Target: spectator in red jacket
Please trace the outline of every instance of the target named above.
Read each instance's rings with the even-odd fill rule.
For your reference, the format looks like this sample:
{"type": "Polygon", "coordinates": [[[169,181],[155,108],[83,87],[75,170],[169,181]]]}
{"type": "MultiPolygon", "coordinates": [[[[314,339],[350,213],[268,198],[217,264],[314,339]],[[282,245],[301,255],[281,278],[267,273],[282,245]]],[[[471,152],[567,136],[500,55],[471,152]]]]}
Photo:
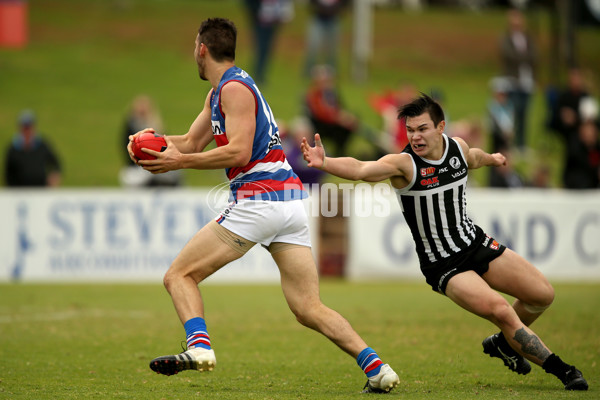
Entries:
{"type": "Polygon", "coordinates": [[[323,65],[319,65],[313,68],[312,75],[312,80],[305,98],[306,113],[317,132],[321,133],[324,137],[333,140],[334,154],[341,154],[346,152],[346,148],[348,141],[358,125],[358,121],[355,115],[354,115],[343,107],[338,90],[335,85],[335,79],[333,71],[329,66],[323,65]]]}

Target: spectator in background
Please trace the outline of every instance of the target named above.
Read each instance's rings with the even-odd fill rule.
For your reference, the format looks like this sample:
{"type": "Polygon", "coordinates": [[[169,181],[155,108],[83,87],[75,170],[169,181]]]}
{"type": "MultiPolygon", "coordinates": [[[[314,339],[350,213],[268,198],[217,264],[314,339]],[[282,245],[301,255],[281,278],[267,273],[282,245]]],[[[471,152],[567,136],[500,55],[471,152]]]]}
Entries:
{"type": "Polygon", "coordinates": [[[511,158],[511,152],[504,148],[499,148],[498,151],[494,151],[505,155],[506,161],[504,165],[493,167],[489,169],[489,187],[506,188],[522,188],[524,185],[523,181],[520,176],[515,170],[511,158]]]}
{"type": "Polygon", "coordinates": [[[580,104],[583,99],[589,96],[581,69],[578,67],[574,66],[569,68],[566,87],[560,91],[557,101],[555,112],[556,114],[552,119],[554,122],[552,126],[555,131],[568,142],[569,137],[575,136],[582,119],[580,115],[580,104]]]}
{"type": "MultiPolygon", "coordinates": [[[[119,148],[127,148],[129,141],[129,136],[149,127],[153,127],[157,133],[163,134],[163,128],[162,119],[159,112],[150,97],[146,95],[139,95],[133,100],[126,118],[119,148]]],[[[131,160],[127,151],[123,151],[126,165],[121,170],[119,176],[121,185],[130,187],[179,186],[182,182],[182,178],[181,171],[170,171],[164,174],[154,175],[138,166],[131,160]]]]}
{"type": "Polygon", "coordinates": [[[478,118],[474,119],[467,118],[454,121],[450,130],[446,124],[445,133],[450,137],[463,139],[469,146],[478,147],[482,147],[483,137],[483,128],[481,122],[478,118]]]}
{"type": "Polygon", "coordinates": [[[333,154],[340,154],[345,153],[347,144],[351,136],[358,126],[358,121],[355,115],[344,109],[337,89],[336,89],[334,72],[329,66],[323,65],[319,65],[314,67],[311,75],[312,79],[305,98],[306,113],[316,131],[324,135],[322,136],[332,140],[334,149],[333,154]]]}
{"type": "Polygon", "coordinates": [[[504,76],[512,78],[512,85],[509,96],[514,108],[515,116],[514,122],[515,144],[521,151],[526,149],[526,132],[528,108],[531,95],[535,88],[535,70],[538,56],[536,46],[532,37],[526,30],[526,23],[525,18],[521,11],[516,9],[510,9],[508,13],[508,32],[501,38],[500,51],[504,76]]]}
{"type": "Polygon", "coordinates": [[[560,91],[554,110],[554,114],[551,119],[553,129],[563,140],[565,148],[565,160],[563,174],[563,187],[570,189],[590,189],[599,187],[599,175],[600,158],[598,132],[598,101],[588,92],[582,70],[576,65],[569,68],[566,87],[560,91]]]}
{"type": "MultiPolygon", "coordinates": [[[[129,136],[134,134],[148,127],[154,127],[157,133],[162,133],[163,127],[161,116],[150,97],[146,95],[138,95],[131,103],[129,112],[126,117],[123,135],[122,136],[122,142],[127,146],[129,142],[129,136]]],[[[127,164],[136,165],[130,158],[128,153],[124,152],[123,156],[124,156],[127,164]]]]}
{"type": "Polygon", "coordinates": [[[545,189],[551,187],[551,171],[550,166],[544,163],[541,163],[534,168],[532,176],[530,183],[530,186],[534,188],[545,189]]]}
{"type": "Polygon", "coordinates": [[[511,84],[509,79],[502,77],[496,77],[491,80],[490,84],[492,91],[492,97],[488,102],[487,109],[489,118],[490,130],[492,140],[491,153],[509,151],[513,146],[515,119],[514,107],[510,100],[509,96],[511,84]]]}
{"type": "Polygon", "coordinates": [[[405,123],[404,119],[398,119],[398,109],[409,102],[419,94],[415,86],[410,82],[402,82],[396,90],[389,90],[380,95],[372,95],[370,99],[371,106],[379,113],[383,120],[383,137],[380,146],[382,151],[379,157],[389,153],[400,153],[408,143],[405,123]]]}
{"type": "Polygon", "coordinates": [[[304,72],[304,77],[309,77],[312,69],[318,61],[330,66],[333,70],[337,70],[337,60],[339,44],[340,28],[340,17],[344,8],[348,5],[348,0],[309,0],[310,17],[307,25],[306,40],[306,58],[304,72]],[[322,59],[318,59],[320,55],[322,59]]]}
{"type": "Polygon", "coordinates": [[[309,137],[314,134],[314,129],[309,119],[303,116],[299,116],[292,120],[289,127],[282,123],[278,123],[279,128],[285,154],[288,161],[294,171],[305,185],[320,184],[324,176],[324,172],[318,169],[308,167],[303,158],[303,154],[301,150],[302,137],[309,137]]]}
{"type": "Polygon", "coordinates": [[[582,121],[577,128],[577,134],[568,138],[567,144],[565,168],[563,175],[564,187],[568,189],[594,189],[600,187],[600,140],[598,126],[598,104],[593,98],[589,97],[581,101],[582,111],[578,114],[582,117],[582,121]],[[591,109],[590,113],[583,111],[587,105],[591,109]]]}
{"type": "Polygon", "coordinates": [[[55,187],[60,185],[61,181],[61,167],[59,159],[49,143],[44,139],[40,135],[36,130],[36,121],[34,113],[29,110],[25,110],[20,115],[18,119],[18,131],[13,138],[11,143],[7,149],[5,161],[5,181],[7,186],[12,187],[55,187]]]}
{"type": "Polygon", "coordinates": [[[256,84],[266,83],[267,67],[268,63],[273,47],[275,39],[281,24],[290,20],[293,18],[293,0],[245,0],[247,10],[253,32],[255,56],[253,76],[256,84]]]}

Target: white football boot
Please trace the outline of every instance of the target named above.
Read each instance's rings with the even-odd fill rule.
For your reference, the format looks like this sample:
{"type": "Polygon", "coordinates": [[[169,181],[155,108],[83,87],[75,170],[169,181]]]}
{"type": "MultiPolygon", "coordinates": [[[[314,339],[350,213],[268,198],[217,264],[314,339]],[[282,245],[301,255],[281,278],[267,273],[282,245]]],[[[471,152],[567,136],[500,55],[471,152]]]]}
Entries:
{"type": "Polygon", "coordinates": [[[399,377],[388,364],[383,364],[381,368],[379,373],[373,377],[369,378],[363,389],[363,393],[388,393],[399,384],[399,377]]]}
{"type": "Polygon", "coordinates": [[[166,375],[173,375],[185,370],[212,371],[216,365],[216,359],[214,351],[202,348],[191,348],[177,355],[162,356],[154,359],[150,362],[150,368],[155,372],[166,375]]]}

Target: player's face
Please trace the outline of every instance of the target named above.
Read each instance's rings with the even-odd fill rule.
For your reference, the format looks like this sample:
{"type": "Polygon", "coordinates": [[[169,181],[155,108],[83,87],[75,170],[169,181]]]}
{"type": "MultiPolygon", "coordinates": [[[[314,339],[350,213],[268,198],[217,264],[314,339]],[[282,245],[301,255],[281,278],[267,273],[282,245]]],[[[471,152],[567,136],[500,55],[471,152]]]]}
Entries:
{"type": "Polygon", "coordinates": [[[201,55],[202,44],[200,41],[199,35],[196,36],[195,44],[194,57],[196,61],[198,68],[199,75],[202,80],[207,80],[206,76],[205,75],[205,59],[201,55]]]}
{"type": "Polygon", "coordinates": [[[443,154],[443,144],[442,135],[446,123],[442,120],[436,127],[428,112],[416,117],[407,118],[406,123],[408,140],[414,152],[421,157],[429,159],[439,159],[443,154]]]}

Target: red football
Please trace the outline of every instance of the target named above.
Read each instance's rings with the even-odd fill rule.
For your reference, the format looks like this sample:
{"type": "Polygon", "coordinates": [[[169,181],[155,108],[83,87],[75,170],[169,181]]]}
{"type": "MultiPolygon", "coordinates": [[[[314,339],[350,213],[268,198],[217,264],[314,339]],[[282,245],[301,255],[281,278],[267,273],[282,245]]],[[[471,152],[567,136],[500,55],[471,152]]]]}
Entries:
{"type": "Polygon", "coordinates": [[[141,160],[153,160],[157,158],[143,151],[140,149],[145,148],[161,152],[165,150],[167,146],[166,142],[163,136],[156,133],[148,132],[142,134],[138,136],[133,140],[132,147],[133,152],[136,157],[141,160]]]}

